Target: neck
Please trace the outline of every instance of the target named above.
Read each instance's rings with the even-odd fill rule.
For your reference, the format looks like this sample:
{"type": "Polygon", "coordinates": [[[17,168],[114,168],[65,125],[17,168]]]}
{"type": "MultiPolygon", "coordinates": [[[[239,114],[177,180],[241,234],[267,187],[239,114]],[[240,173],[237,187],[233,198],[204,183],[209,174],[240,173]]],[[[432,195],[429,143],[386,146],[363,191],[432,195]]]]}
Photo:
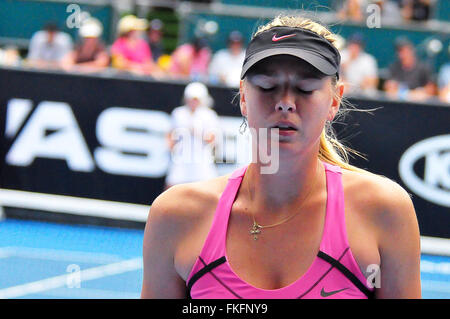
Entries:
{"type": "Polygon", "coordinates": [[[259,163],[254,163],[250,164],[245,175],[246,180],[244,184],[250,194],[252,209],[256,212],[263,212],[280,213],[302,204],[313,191],[312,188],[318,186],[321,176],[322,166],[319,162],[316,151],[310,154],[296,155],[284,160],[281,157],[278,170],[272,174],[261,174],[262,165],[259,163]]]}

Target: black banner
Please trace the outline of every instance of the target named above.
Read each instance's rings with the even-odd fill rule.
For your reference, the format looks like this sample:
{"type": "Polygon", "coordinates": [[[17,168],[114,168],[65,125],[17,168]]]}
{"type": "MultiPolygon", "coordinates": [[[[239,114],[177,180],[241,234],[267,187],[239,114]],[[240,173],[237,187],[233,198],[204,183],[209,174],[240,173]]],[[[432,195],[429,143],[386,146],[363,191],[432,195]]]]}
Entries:
{"type": "Polygon", "coordinates": [[[450,237],[450,107],[445,105],[437,105],[373,100],[353,99],[349,101],[358,109],[363,110],[375,109],[372,113],[354,111],[349,113],[345,120],[345,124],[334,124],[342,141],[348,140],[345,144],[366,155],[367,160],[356,157],[351,160],[352,164],[370,171],[387,177],[395,181],[405,188],[411,195],[419,221],[420,230],[422,235],[445,237],[450,237]]]}
{"type": "MultiPolygon", "coordinates": [[[[3,159],[1,188],[12,189],[143,204],[150,204],[163,189],[165,171],[163,167],[158,168],[158,157],[168,161],[168,154],[162,145],[168,124],[168,114],[177,106],[181,105],[185,84],[154,82],[150,80],[127,80],[123,78],[103,77],[3,69],[0,73],[0,103],[2,111],[2,125],[6,126],[2,140],[3,159]],[[134,137],[138,144],[148,137],[155,142],[147,148],[129,144],[134,137]],[[133,166],[140,165],[149,168],[133,171],[133,166]],[[136,132],[127,132],[131,126],[136,132]],[[33,150],[37,143],[43,146],[33,150]],[[120,169],[121,164],[131,167],[120,169]],[[122,153],[129,153],[118,159],[122,153]],[[115,157],[116,163],[111,162],[115,157]],[[101,146],[108,145],[108,149],[101,146]]],[[[232,107],[233,92],[227,89],[215,89],[210,93],[216,101],[229,101],[228,105],[219,102],[216,109],[218,113],[225,115],[236,115],[240,113],[237,106],[232,107]]]]}
{"type": "MultiPolygon", "coordinates": [[[[163,138],[169,127],[169,113],[182,103],[182,96],[186,83],[160,82],[145,78],[130,77],[123,75],[85,75],[2,68],[0,72],[1,188],[49,194],[62,195],[148,205],[162,192],[170,154],[163,138]]],[[[365,154],[368,160],[353,158],[352,163],[371,172],[386,176],[401,184],[412,195],[422,235],[450,238],[450,107],[439,105],[426,105],[379,100],[351,99],[351,103],[361,110],[378,109],[371,113],[363,112],[351,112],[334,126],[339,138],[347,145],[365,154]]],[[[210,93],[215,102],[214,108],[225,122],[234,119],[234,127],[240,122],[237,91],[219,87],[209,87],[210,93]]],[[[240,134],[233,128],[235,136],[240,134]]]]}

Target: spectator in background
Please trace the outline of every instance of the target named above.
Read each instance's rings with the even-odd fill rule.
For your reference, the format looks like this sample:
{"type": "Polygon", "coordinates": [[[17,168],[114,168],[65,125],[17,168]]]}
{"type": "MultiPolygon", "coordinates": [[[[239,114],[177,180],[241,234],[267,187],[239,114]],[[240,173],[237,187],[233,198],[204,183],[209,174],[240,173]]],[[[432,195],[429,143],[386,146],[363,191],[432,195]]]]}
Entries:
{"type": "Polygon", "coordinates": [[[390,97],[420,101],[425,100],[433,95],[435,87],[432,81],[432,74],[428,66],[418,60],[416,56],[413,44],[406,38],[400,37],[395,42],[396,49],[398,60],[389,66],[388,76],[384,86],[385,91],[390,97]]]}
{"type": "Polygon", "coordinates": [[[239,87],[240,79],[240,75],[245,57],[245,51],[243,47],[243,39],[242,34],[238,31],[234,31],[229,34],[226,49],[221,49],[214,54],[209,67],[210,79],[214,84],[218,82],[226,85],[230,87],[239,87]]]}
{"type": "Polygon", "coordinates": [[[364,51],[364,42],[363,35],[359,33],[355,33],[348,39],[346,48],[341,53],[341,71],[343,79],[345,83],[345,92],[352,94],[359,94],[359,93],[371,95],[376,94],[378,85],[378,68],[376,59],[371,55],[365,52],[364,51]]]}
{"type": "Polygon", "coordinates": [[[144,38],[142,32],[146,30],[148,25],[147,21],[144,19],[140,19],[133,15],[128,15],[120,18],[118,25],[118,39],[113,44],[111,48],[112,66],[119,69],[142,75],[151,75],[155,70],[155,65],[152,58],[152,53],[148,44],[144,38]]]}
{"type": "Polygon", "coordinates": [[[73,42],[70,36],[66,33],[60,31],[55,23],[49,23],[44,26],[43,30],[38,31],[31,37],[27,59],[27,64],[30,66],[42,68],[57,68],[61,67],[62,59],[73,49],[73,42]]]}
{"type": "Polygon", "coordinates": [[[381,13],[381,23],[392,24],[397,24],[402,21],[398,18],[401,17],[401,12],[399,4],[399,2],[397,2],[402,0],[373,0],[373,4],[375,4],[379,6],[381,13]]]}
{"type": "Polygon", "coordinates": [[[342,5],[342,6],[338,12],[338,16],[340,19],[349,20],[357,22],[362,22],[364,18],[364,10],[365,0],[345,0],[342,5]]]}
{"type": "Polygon", "coordinates": [[[208,78],[208,70],[211,57],[211,51],[205,38],[195,37],[191,42],[180,45],[171,55],[170,67],[169,72],[172,77],[184,79],[190,79],[194,81],[205,80],[208,78]]]}
{"type": "Polygon", "coordinates": [[[170,55],[165,53],[164,52],[164,47],[162,42],[163,36],[163,28],[164,26],[162,21],[158,19],[153,19],[150,23],[147,32],[147,41],[152,53],[153,62],[157,65],[157,73],[153,72],[153,76],[157,75],[158,77],[166,76],[169,70],[170,66],[170,55]]]}
{"type": "Polygon", "coordinates": [[[18,48],[14,46],[9,45],[3,49],[0,49],[0,65],[9,66],[19,66],[22,62],[18,48]]]}
{"type": "Polygon", "coordinates": [[[438,77],[439,97],[440,100],[445,103],[450,103],[450,62],[448,62],[442,66],[439,71],[438,77]]]}
{"type": "Polygon", "coordinates": [[[103,27],[100,21],[94,18],[89,18],[83,21],[79,31],[80,42],[76,45],[74,50],[65,57],[63,63],[63,68],[68,71],[94,72],[99,71],[105,68],[109,65],[109,55],[101,38],[103,27]]]}
{"type": "Polygon", "coordinates": [[[420,21],[426,21],[430,18],[432,3],[435,0],[402,0],[402,15],[405,20],[420,21]]]}
{"type": "Polygon", "coordinates": [[[152,57],[154,62],[157,63],[159,58],[164,54],[164,49],[162,45],[163,29],[163,24],[161,20],[157,19],[153,19],[150,23],[147,31],[147,35],[148,43],[152,53],[152,57]]]}
{"type": "Polygon", "coordinates": [[[215,111],[211,109],[212,104],[212,100],[205,85],[199,82],[194,82],[187,85],[184,92],[184,105],[175,108],[171,114],[172,120],[172,129],[167,136],[168,145],[171,152],[171,163],[166,180],[166,189],[176,184],[192,182],[216,177],[217,173],[212,152],[219,126],[219,122],[218,117],[215,111]]]}
{"type": "Polygon", "coordinates": [[[374,13],[373,9],[369,6],[376,4],[379,8],[380,17],[381,23],[392,24],[397,24],[402,22],[401,15],[403,14],[398,3],[404,0],[347,0],[343,1],[339,0],[338,3],[342,3],[342,5],[338,11],[338,17],[341,19],[348,20],[356,22],[363,22],[369,20],[365,20],[374,13]]]}

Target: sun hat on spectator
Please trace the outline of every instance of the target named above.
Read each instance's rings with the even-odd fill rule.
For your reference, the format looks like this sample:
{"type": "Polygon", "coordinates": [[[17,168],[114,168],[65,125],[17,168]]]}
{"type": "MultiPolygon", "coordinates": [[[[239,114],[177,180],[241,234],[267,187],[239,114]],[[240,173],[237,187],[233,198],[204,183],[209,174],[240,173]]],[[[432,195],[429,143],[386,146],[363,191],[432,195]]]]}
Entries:
{"type": "Polygon", "coordinates": [[[98,19],[94,18],[91,17],[82,22],[82,24],[79,30],[79,34],[80,36],[85,38],[90,37],[100,37],[103,31],[103,27],[101,23],[98,19]]]}
{"type": "Polygon", "coordinates": [[[117,30],[119,35],[122,35],[134,30],[139,31],[143,31],[147,29],[148,27],[148,21],[145,19],[140,19],[133,15],[126,15],[120,19],[118,23],[117,30]]]}
{"type": "Polygon", "coordinates": [[[184,98],[185,100],[197,98],[204,106],[211,106],[211,98],[210,96],[207,88],[203,83],[199,82],[192,82],[187,85],[184,91],[184,98]]]}

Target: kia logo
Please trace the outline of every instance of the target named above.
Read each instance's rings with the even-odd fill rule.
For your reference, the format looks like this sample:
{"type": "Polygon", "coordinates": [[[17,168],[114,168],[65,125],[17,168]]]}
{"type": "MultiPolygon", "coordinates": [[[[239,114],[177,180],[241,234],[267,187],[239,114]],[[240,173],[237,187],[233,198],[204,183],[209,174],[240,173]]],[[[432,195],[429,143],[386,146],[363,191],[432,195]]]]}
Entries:
{"type": "Polygon", "coordinates": [[[415,193],[419,196],[429,201],[442,206],[450,207],[450,135],[442,135],[429,138],[421,141],[408,148],[402,156],[399,162],[399,174],[404,183],[415,193]],[[419,177],[414,170],[414,166],[417,160],[425,159],[423,178],[419,177]]]}

